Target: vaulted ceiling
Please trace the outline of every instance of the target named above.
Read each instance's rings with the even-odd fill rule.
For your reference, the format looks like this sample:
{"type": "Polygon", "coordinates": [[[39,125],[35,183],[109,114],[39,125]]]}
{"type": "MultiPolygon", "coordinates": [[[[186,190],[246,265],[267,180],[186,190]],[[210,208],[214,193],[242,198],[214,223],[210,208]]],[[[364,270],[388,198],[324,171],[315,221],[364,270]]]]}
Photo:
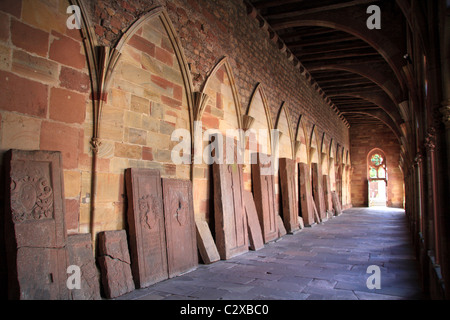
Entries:
{"type": "Polygon", "coordinates": [[[394,0],[246,0],[249,15],[259,20],[261,26],[267,28],[272,39],[276,39],[280,48],[286,47],[297,59],[336,107],[350,125],[383,123],[390,127],[399,139],[401,135],[401,126],[404,121],[397,106],[406,99],[406,81],[402,69],[408,62],[404,57],[406,50],[405,18],[394,0]],[[367,12],[368,6],[376,4],[381,10],[381,30],[369,29],[366,24],[371,14],[367,12]]]}

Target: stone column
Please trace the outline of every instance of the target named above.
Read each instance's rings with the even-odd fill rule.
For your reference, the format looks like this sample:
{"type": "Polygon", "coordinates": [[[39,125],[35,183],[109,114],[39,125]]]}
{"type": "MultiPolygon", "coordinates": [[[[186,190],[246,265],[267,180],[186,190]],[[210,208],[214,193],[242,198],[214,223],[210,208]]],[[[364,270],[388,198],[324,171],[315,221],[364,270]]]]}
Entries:
{"type": "Polygon", "coordinates": [[[447,180],[450,181],[450,99],[446,100],[446,101],[442,102],[442,108],[440,108],[440,112],[441,112],[443,116],[442,120],[445,125],[445,130],[446,134],[445,137],[446,143],[447,163],[447,180]]]}
{"type": "Polygon", "coordinates": [[[429,155],[430,159],[430,170],[429,174],[431,175],[431,186],[432,198],[430,199],[432,203],[432,209],[434,232],[434,242],[435,260],[436,264],[439,264],[439,229],[438,212],[439,214],[438,205],[438,200],[437,196],[438,190],[436,163],[436,131],[434,127],[431,127],[428,131],[427,135],[425,139],[425,146],[429,155]]]}

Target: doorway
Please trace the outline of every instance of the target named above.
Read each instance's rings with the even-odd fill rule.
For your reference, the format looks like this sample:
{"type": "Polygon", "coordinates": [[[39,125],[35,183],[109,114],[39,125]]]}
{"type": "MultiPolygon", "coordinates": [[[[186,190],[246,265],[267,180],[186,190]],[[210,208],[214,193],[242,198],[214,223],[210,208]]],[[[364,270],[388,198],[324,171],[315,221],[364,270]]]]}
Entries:
{"type": "Polygon", "coordinates": [[[385,155],[383,151],[379,149],[375,149],[368,153],[367,161],[368,165],[368,207],[381,206],[387,206],[388,199],[387,198],[387,180],[388,182],[386,159],[385,155]]]}
{"type": "Polygon", "coordinates": [[[369,207],[382,206],[386,206],[387,204],[387,194],[386,181],[384,180],[372,180],[370,181],[369,182],[369,207]]]}

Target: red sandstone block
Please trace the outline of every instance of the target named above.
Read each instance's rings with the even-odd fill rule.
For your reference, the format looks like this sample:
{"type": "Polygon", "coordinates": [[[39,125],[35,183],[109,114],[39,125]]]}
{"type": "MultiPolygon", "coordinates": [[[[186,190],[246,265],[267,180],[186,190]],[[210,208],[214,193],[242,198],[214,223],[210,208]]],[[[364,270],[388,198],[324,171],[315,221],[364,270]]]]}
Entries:
{"type": "Polygon", "coordinates": [[[5,14],[0,12],[0,40],[5,42],[9,39],[10,31],[10,22],[9,17],[5,14]]]}
{"type": "Polygon", "coordinates": [[[145,160],[149,161],[153,161],[154,157],[153,156],[152,148],[144,147],[143,146],[142,155],[142,159],[145,160]]]}
{"type": "Polygon", "coordinates": [[[155,75],[151,75],[151,81],[158,86],[164,89],[172,88],[176,85],[172,83],[172,82],[160,77],[155,75]]]}
{"type": "Polygon", "coordinates": [[[155,58],[167,65],[172,67],[173,65],[173,54],[161,48],[157,47],[155,49],[155,58]]]}
{"type": "Polygon", "coordinates": [[[216,108],[220,110],[223,109],[223,105],[222,94],[218,92],[216,94],[216,108]]]}
{"type": "Polygon", "coordinates": [[[62,66],[59,79],[60,81],[60,85],[65,88],[85,93],[89,92],[90,86],[90,80],[88,74],[83,73],[73,69],[62,66]]]}
{"type": "Polygon", "coordinates": [[[63,64],[73,67],[77,69],[83,69],[86,64],[86,60],[85,56],[81,52],[81,43],[73,39],[63,35],[55,31],[52,32],[53,39],[50,46],[50,51],[49,55],[50,59],[54,60],[63,64]]]}
{"type": "Polygon", "coordinates": [[[201,120],[204,128],[217,129],[219,128],[219,119],[216,117],[210,114],[206,113],[204,113],[202,118],[201,120]]]}
{"type": "Polygon", "coordinates": [[[39,29],[33,28],[18,21],[12,19],[11,24],[11,37],[12,43],[16,46],[21,48],[29,52],[35,53],[41,56],[46,56],[48,51],[49,35],[45,32],[39,29]]]}
{"type": "Polygon", "coordinates": [[[181,86],[177,85],[174,84],[173,91],[173,97],[177,100],[178,100],[182,101],[183,97],[183,88],[181,86]]]}
{"type": "Polygon", "coordinates": [[[74,169],[78,167],[78,155],[82,147],[79,142],[80,140],[80,130],[64,124],[45,121],[43,121],[41,126],[40,145],[40,149],[43,150],[59,151],[62,153],[64,169],[74,169]]]}
{"type": "Polygon", "coordinates": [[[0,3],[0,11],[1,11],[12,14],[13,15],[18,18],[20,18],[21,14],[22,2],[21,0],[1,0],[0,3]]]}
{"type": "Polygon", "coordinates": [[[155,45],[152,43],[141,37],[137,35],[134,35],[128,42],[128,44],[137,49],[145,53],[146,53],[152,57],[155,57],[155,45]]]}
{"type": "Polygon", "coordinates": [[[181,109],[181,101],[173,99],[163,95],[161,95],[161,99],[162,103],[166,105],[174,108],[182,110],[181,109]]]}
{"type": "Polygon", "coordinates": [[[0,110],[14,111],[44,118],[47,113],[48,97],[48,87],[40,83],[19,77],[9,72],[0,71],[0,110]]]}
{"type": "Polygon", "coordinates": [[[65,210],[66,208],[65,218],[66,226],[67,230],[78,230],[80,205],[79,200],[73,199],[65,199],[65,210]]]}
{"type": "Polygon", "coordinates": [[[55,88],[51,88],[50,107],[50,117],[51,119],[68,123],[76,123],[81,124],[85,121],[86,107],[86,98],[82,95],[65,89],[55,88]]]}

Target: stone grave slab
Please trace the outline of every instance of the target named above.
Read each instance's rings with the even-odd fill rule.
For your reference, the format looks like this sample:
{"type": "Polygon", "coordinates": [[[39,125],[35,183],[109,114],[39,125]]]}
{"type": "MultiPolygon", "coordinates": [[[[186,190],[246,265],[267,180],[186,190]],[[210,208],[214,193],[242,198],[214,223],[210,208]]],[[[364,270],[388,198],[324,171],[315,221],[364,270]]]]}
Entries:
{"type": "Polygon", "coordinates": [[[247,224],[243,198],[243,173],[241,165],[233,164],[221,164],[213,163],[213,170],[215,224],[216,245],[221,259],[226,260],[237,255],[248,251],[248,237],[247,224]]]}
{"type": "Polygon", "coordinates": [[[312,196],[310,175],[309,166],[304,163],[299,163],[299,172],[300,198],[300,202],[303,221],[305,226],[311,226],[315,223],[314,220],[314,210],[312,202],[312,196]]]}
{"type": "Polygon", "coordinates": [[[64,197],[62,156],[60,152],[11,150],[6,154],[5,163],[7,192],[5,204],[5,234],[6,254],[8,269],[8,295],[10,299],[16,299],[63,300],[70,299],[70,294],[66,284],[67,259],[66,246],[67,237],[64,216],[64,197]]]}
{"type": "Polygon", "coordinates": [[[323,175],[323,186],[326,208],[327,212],[332,212],[333,210],[332,198],[331,187],[330,179],[329,175],[323,175]]]}
{"type": "Polygon", "coordinates": [[[285,158],[280,158],[279,161],[280,181],[282,202],[282,210],[284,226],[287,232],[293,233],[299,230],[298,217],[297,197],[296,186],[295,171],[296,161],[291,159],[285,158]]]}
{"type": "Polygon", "coordinates": [[[91,234],[77,234],[73,235],[68,235],[67,250],[69,262],[69,265],[79,266],[81,273],[80,289],[71,289],[71,295],[73,300],[101,300],[100,291],[99,273],[96,266],[93,252],[91,234]]]}
{"type": "Polygon", "coordinates": [[[315,163],[311,163],[312,179],[312,185],[313,195],[317,211],[321,220],[325,219],[326,217],[326,211],[324,195],[323,188],[323,180],[321,167],[319,164],[315,163]]]}
{"type": "Polygon", "coordinates": [[[259,250],[264,247],[264,242],[261,227],[259,223],[258,216],[252,193],[248,191],[244,190],[244,202],[246,215],[247,219],[249,240],[250,249],[255,251],[259,250]]]}
{"type": "Polygon", "coordinates": [[[134,290],[135,286],[131,270],[131,264],[127,240],[127,235],[125,230],[121,230],[117,231],[110,231],[100,232],[98,236],[99,254],[98,261],[101,271],[101,277],[104,293],[107,298],[115,298],[134,290]]]}
{"type": "Polygon", "coordinates": [[[137,169],[133,168],[126,170],[125,174],[128,203],[127,218],[131,260],[131,266],[136,287],[143,288],[168,278],[168,273],[165,226],[161,178],[158,170],[146,169],[137,169]]]}
{"type": "Polygon", "coordinates": [[[342,214],[342,208],[337,194],[336,191],[332,191],[332,199],[333,207],[335,211],[335,215],[337,216],[342,214]]]}
{"type": "Polygon", "coordinates": [[[286,227],[285,229],[284,223],[280,215],[277,214],[276,217],[278,232],[278,237],[281,237],[287,234],[286,227]]]}
{"type": "Polygon", "coordinates": [[[197,246],[200,253],[202,259],[205,264],[210,264],[216,262],[220,260],[220,256],[217,250],[217,248],[213,238],[207,222],[203,220],[195,221],[196,225],[197,239],[197,246]]]}
{"type": "Polygon", "coordinates": [[[254,153],[252,156],[257,158],[252,160],[252,182],[254,199],[262,231],[264,242],[265,243],[275,240],[278,236],[278,230],[276,220],[275,198],[274,179],[274,172],[270,172],[269,168],[272,166],[269,156],[259,153],[254,153]]]}
{"type": "Polygon", "coordinates": [[[164,215],[166,235],[169,279],[174,277],[197,267],[198,263],[197,243],[195,225],[193,204],[192,183],[190,180],[169,179],[162,179],[162,183],[164,204],[164,215]]]}

